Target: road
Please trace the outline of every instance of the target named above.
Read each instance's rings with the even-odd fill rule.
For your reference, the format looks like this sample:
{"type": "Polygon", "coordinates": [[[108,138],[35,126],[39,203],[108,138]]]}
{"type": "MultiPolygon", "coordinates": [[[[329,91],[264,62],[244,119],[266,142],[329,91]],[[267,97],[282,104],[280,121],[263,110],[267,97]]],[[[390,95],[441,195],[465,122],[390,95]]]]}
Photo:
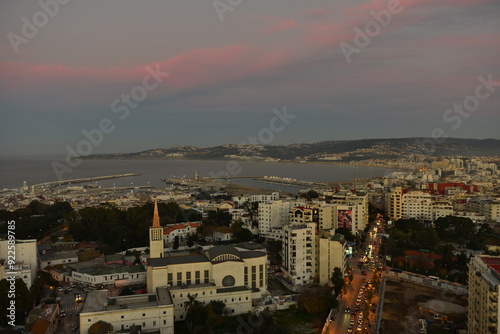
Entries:
{"type": "MultiPolygon", "coordinates": [[[[338,312],[332,316],[334,320],[327,324],[327,333],[332,334],[342,334],[347,333],[350,326],[351,314],[356,305],[356,301],[363,283],[363,279],[368,280],[372,279],[373,272],[369,270],[358,268],[359,259],[362,258],[366,251],[371,246],[372,249],[370,263],[384,265],[378,259],[379,244],[378,246],[379,234],[374,232],[374,227],[381,227],[376,225],[379,221],[377,219],[372,225],[371,232],[367,237],[363,246],[356,256],[347,261],[350,268],[352,268],[353,280],[347,287],[346,292],[341,299],[338,312]],[[348,306],[351,312],[344,312],[348,306]],[[367,276],[362,274],[363,270],[367,272],[367,276]]],[[[371,302],[374,306],[369,315],[368,319],[364,319],[364,323],[367,328],[364,333],[371,333],[371,331],[374,327],[375,319],[375,311],[378,306],[379,297],[377,288],[374,292],[373,297],[371,302]]],[[[362,331],[357,331],[356,328],[359,314],[362,313],[362,301],[361,309],[354,318],[354,324],[352,333],[363,333],[362,331]]],[[[384,222],[380,221],[380,225],[384,222]]]]}
{"type": "MultiPolygon", "coordinates": [[[[79,329],[72,332],[71,328],[73,324],[79,325],[79,319],[77,314],[80,312],[83,303],[77,303],[75,296],[75,293],[80,293],[84,299],[86,297],[86,293],[78,288],[75,288],[67,294],[57,291],[57,297],[61,297],[60,306],[61,310],[65,311],[66,317],[60,317],[60,323],[58,329],[56,333],[58,334],[75,333],[79,333],[79,329]]],[[[68,288],[67,284],[63,284],[64,288],[66,289],[68,288]]]]}

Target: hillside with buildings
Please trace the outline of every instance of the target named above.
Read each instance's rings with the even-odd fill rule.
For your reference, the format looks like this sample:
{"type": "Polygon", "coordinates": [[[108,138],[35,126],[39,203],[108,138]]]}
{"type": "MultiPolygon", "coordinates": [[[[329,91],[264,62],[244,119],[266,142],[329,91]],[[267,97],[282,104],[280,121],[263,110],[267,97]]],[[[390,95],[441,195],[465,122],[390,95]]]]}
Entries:
{"type": "Polygon", "coordinates": [[[204,148],[189,146],[182,146],[166,149],[161,148],[132,153],[106,154],[98,154],[81,157],[87,159],[208,159],[227,159],[277,161],[349,163],[388,166],[394,166],[404,161],[428,161],[431,157],[444,156],[461,156],[465,157],[478,156],[489,157],[500,156],[500,140],[494,139],[468,139],[450,138],[437,140],[430,138],[391,138],[387,139],[339,140],[312,143],[291,144],[287,145],[231,144],[204,148]]]}

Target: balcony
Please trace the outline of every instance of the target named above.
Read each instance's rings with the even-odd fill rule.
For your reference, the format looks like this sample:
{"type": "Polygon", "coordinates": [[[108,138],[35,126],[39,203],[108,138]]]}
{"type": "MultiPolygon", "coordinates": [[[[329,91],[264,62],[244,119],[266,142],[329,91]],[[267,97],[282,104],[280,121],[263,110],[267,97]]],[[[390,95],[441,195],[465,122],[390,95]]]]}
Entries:
{"type": "Polygon", "coordinates": [[[491,302],[496,303],[498,302],[498,298],[497,295],[491,295],[489,298],[491,302]]]}
{"type": "Polygon", "coordinates": [[[497,323],[497,318],[495,317],[489,316],[491,317],[488,317],[489,322],[495,324],[497,323]]]}
{"type": "Polygon", "coordinates": [[[496,314],[498,313],[498,311],[496,307],[488,307],[488,311],[491,313],[496,314]]]}

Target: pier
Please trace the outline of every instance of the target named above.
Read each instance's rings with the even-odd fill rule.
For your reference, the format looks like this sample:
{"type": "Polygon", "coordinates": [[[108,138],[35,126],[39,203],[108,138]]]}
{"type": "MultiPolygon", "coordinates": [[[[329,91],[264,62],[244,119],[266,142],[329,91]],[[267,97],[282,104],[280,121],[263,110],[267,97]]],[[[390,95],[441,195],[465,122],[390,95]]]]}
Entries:
{"type": "Polygon", "coordinates": [[[104,180],[122,178],[136,176],[140,175],[142,174],[134,173],[125,173],[127,174],[122,174],[103,176],[92,177],[73,179],[69,180],[65,180],[46,182],[38,184],[33,185],[34,188],[46,187],[51,188],[62,185],[69,184],[76,184],[81,183],[101,181],[104,180]]]}

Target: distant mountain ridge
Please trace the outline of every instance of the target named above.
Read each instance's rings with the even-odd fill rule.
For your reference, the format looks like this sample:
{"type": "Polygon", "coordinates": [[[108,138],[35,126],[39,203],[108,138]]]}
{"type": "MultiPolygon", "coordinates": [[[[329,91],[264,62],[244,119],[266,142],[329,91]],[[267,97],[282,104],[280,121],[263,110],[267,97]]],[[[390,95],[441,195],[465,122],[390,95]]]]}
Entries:
{"type": "Polygon", "coordinates": [[[204,148],[189,146],[180,146],[166,149],[162,148],[131,153],[101,154],[90,155],[82,158],[89,159],[189,159],[212,160],[232,159],[278,161],[316,161],[348,163],[376,160],[390,161],[419,156],[419,158],[442,156],[461,156],[465,157],[478,156],[490,157],[495,156],[500,156],[500,139],[471,139],[449,138],[436,141],[431,138],[416,138],[363,139],[357,140],[339,140],[325,141],[307,144],[269,145],[252,145],[228,144],[204,148]]]}

